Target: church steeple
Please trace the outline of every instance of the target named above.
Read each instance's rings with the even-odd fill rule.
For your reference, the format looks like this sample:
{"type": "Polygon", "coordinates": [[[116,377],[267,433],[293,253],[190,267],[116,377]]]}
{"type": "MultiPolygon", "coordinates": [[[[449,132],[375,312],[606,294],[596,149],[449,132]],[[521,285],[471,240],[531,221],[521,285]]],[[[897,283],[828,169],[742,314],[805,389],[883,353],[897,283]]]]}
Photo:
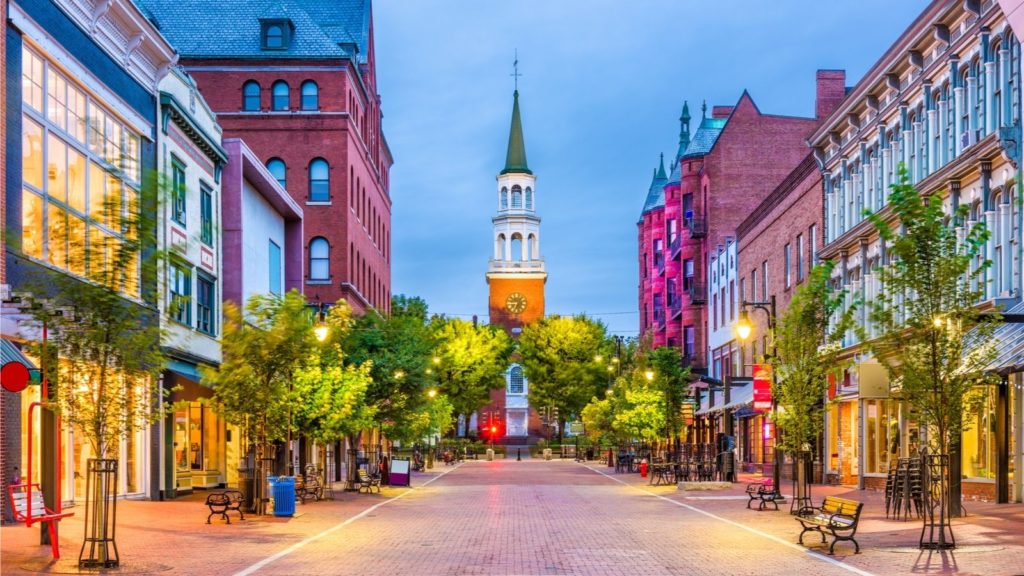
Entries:
{"type": "Polygon", "coordinates": [[[528,168],[518,100],[519,94],[515,89],[511,123],[505,167],[499,174],[518,173],[532,174],[532,171],[528,168]]]}
{"type": "Polygon", "coordinates": [[[680,119],[681,130],[680,131],[679,146],[676,157],[677,162],[685,153],[690,141],[690,121],[691,119],[688,107],[688,102],[684,101],[682,112],[680,119]]]}

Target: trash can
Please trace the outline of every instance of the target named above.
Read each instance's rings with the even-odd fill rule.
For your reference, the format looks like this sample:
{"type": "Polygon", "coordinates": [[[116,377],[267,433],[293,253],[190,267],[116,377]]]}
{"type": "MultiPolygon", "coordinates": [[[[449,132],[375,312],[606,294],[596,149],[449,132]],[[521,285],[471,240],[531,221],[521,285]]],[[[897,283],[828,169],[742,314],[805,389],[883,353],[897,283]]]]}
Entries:
{"type": "Polygon", "coordinates": [[[549,461],[552,459],[552,450],[549,448],[545,448],[543,451],[544,460],[549,461]]]}
{"type": "Polygon", "coordinates": [[[489,448],[486,451],[486,457],[487,461],[493,461],[495,456],[495,452],[493,449],[489,448]]]}
{"type": "Polygon", "coordinates": [[[293,516],[295,512],[295,478],[291,476],[276,477],[276,481],[271,481],[271,487],[274,500],[273,514],[276,516],[293,516]]]}

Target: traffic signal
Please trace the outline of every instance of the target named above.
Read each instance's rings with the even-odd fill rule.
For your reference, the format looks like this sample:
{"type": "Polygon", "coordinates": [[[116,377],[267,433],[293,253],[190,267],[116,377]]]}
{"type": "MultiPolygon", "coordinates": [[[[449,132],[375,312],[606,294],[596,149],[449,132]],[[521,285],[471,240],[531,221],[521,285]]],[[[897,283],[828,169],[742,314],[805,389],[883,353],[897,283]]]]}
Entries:
{"type": "Polygon", "coordinates": [[[490,427],[490,431],[492,435],[496,435],[498,429],[497,426],[493,425],[490,427]]]}
{"type": "Polygon", "coordinates": [[[559,416],[558,411],[558,407],[553,407],[552,410],[552,421],[557,423],[558,421],[559,416]]]}

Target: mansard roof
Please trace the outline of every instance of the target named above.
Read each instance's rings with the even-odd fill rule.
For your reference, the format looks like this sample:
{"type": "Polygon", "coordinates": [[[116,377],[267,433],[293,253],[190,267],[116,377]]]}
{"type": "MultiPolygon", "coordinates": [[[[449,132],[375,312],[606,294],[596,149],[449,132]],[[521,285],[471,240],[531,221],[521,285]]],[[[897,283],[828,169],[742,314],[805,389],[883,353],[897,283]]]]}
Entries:
{"type": "Polygon", "coordinates": [[[134,0],[183,57],[199,59],[220,58],[353,58],[365,64],[368,50],[371,0],[134,0]],[[265,19],[288,19],[294,25],[288,50],[270,51],[261,49],[261,22],[265,19]]]}
{"type": "Polygon", "coordinates": [[[693,135],[689,144],[682,158],[691,158],[705,155],[711,150],[725,126],[727,122],[728,118],[712,118],[704,117],[696,131],[693,135]]]}

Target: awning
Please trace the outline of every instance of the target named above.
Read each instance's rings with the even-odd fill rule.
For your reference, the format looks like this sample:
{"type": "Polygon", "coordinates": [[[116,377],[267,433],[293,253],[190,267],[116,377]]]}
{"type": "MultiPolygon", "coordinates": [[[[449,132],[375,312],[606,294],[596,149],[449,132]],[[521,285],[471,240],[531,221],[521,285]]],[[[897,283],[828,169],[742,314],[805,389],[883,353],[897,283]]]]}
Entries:
{"type": "Polygon", "coordinates": [[[730,396],[730,402],[721,408],[724,410],[734,410],[752,403],[753,399],[753,387],[752,384],[737,388],[732,388],[730,396]]]}
{"type": "Polygon", "coordinates": [[[194,376],[181,371],[170,369],[166,369],[163,374],[163,382],[164,388],[170,391],[167,400],[171,403],[182,401],[195,401],[204,398],[213,398],[213,390],[201,384],[194,376]]]}
{"type": "Polygon", "coordinates": [[[714,395],[715,400],[715,404],[709,407],[709,397],[702,395],[701,404],[701,408],[695,412],[695,416],[707,415],[708,414],[720,411],[722,408],[722,391],[712,389],[710,393],[714,395]]]}
{"type": "Polygon", "coordinates": [[[22,353],[20,349],[12,342],[6,339],[0,339],[0,366],[12,361],[21,363],[29,369],[34,370],[39,369],[36,365],[22,353]]]}
{"type": "MultiPolygon", "coordinates": [[[[997,325],[993,337],[998,352],[996,358],[987,366],[987,371],[1003,375],[1024,371],[1024,323],[1004,323],[997,325]]],[[[1006,314],[1024,314],[1024,303],[1020,303],[1005,311],[1006,314]]]]}

